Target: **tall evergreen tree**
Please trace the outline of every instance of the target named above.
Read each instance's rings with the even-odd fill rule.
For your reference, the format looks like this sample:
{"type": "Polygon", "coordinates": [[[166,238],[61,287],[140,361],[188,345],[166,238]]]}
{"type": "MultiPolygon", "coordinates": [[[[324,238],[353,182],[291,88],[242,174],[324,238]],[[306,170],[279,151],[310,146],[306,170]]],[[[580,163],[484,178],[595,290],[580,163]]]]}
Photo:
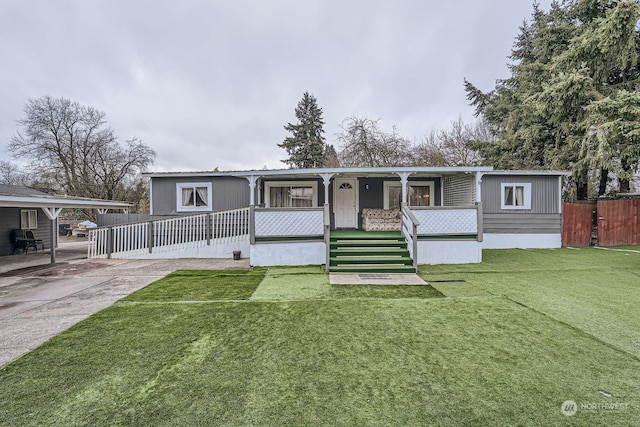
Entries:
{"type": "Polygon", "coordinates": [[[288,164],[290,168],[310,168],[323,167],[325,162],[325,154],[327,147],[325,142],[323,126],[325,123],[322,118],[322,109],[318,107],[317,101],[315,97],[306,91],[295,109],[295,115],[298,120],[297,124],[289,123],[283,127],[292,134],[284,139],[278,146],[286,150],[289,157],[281,162],[288,164]]]}
{"type": "Polygon", "coordinates": [[[635,123],[622,113],[618,119],[628,122],[628,127],[614,126],[614,113],[636,108],[634,96],[617,96],[620,91],[638,92],[640,77],[637,64],[640,35],[636,27],[640,14],[640,4],[636,1],[591,0],[586,1],[568,0],[553,4],[549,12],[544,12],[535,4],[532,22],[524,24],[512,50],[511,78],[500,80],[492,91],[484,93],[465,80],[468,100],[476,107],[476,114],[484,116],[498,137],[497,141],[476,145],[486,162],[501,168],[557,168],[573,170],[577,198],[587,198],[587,183],[600,176],[599,195],[604,194],[610,171],[621,182],[621,189],[626,189],[625,180],[637,170],[640,159],[631,151],[621,149],[636,132],[635,123]],[[617,140],[609,145],[612,149],[602,150],[604,138],[617,140]]]}

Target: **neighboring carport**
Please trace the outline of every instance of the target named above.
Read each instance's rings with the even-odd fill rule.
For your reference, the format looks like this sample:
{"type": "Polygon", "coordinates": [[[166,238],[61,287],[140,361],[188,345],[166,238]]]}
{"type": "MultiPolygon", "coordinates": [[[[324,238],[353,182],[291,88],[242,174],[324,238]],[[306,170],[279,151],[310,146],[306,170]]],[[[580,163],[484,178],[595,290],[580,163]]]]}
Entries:
{"type": "Polygon", "coordinates": [[[0,208],[10,208],[19,209],[21,213],[10,212],[11,218],[1,218],[5,228],[22,228],[24,221],[30,221],[29,210],[40,209],[49,220],[49,235],[51,246],[51,264],[56,262],[55,244],[56,240],[56,221],[62,209],[97,209],[99,213],[105,213],[110,209],[122,210],[126,213],[131,205],[127,203],[107,200],[64,196],[52,195],[25,187],[9,185],[0,185],[0,208]]]}

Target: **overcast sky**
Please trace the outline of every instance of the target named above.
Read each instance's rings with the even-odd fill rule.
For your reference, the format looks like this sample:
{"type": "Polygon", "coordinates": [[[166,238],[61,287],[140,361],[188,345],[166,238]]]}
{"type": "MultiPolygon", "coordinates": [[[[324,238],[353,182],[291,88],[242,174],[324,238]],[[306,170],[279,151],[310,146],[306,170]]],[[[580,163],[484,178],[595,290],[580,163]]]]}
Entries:
{"type": "MultiPolygon", "coordinates": [[[[520,25],[532,15],[532,2],[525,0],[467,0],[445,1],[421,0],[231,0],[227,1],[163,0],[56,0],[0,0],[0,159],[11,159],[5,147],[17,130],[16,120],[22,118],[25,101],[42,96],[65,97],[102,110],[121,141],[136,136],[158,152],[153,171],[282,168],[286,152],[276,146],[288,135],[282,126],[295,120],[294,109],[306,90],[314,95],[323,111],[326,141],[333,144],[341,122],[352,115],[380,120],[382,129],[390,132],[394,124],[401,135],[418,143],[429,130],[446,128],[452,120],[474,121],[472,108],[468,106],[462,84],[465,77],[484,91],[493,88],[496,79],[508,77],[507,58],[520,25]]],[[[547,11],[551,1],[542,0],[539,5],[547,11]]]]}

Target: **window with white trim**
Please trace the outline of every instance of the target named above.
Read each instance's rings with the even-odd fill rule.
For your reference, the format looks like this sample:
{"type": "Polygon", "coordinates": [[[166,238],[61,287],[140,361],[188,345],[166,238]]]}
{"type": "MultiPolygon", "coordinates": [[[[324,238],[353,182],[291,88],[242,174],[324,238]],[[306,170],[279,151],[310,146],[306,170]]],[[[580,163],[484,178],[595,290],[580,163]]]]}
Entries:
{"type": "Polygon", "coordinates": [[[284,181],[280,182],[265,182],[265,206],[269,208],[300,208],[317,207],[317,182],[307,181],[284,181]]]}
{"type": "MultiPolygon", "coordinates": [[[[433,181],[409,181],[407,191],[407,201],[409,206],[417,207],[422,206],[434,206],[434,185],[433,181]]],[[[383,203],[384,201],[384,209],[400,209],[402,198],[402,186],[400,182],[396,181],[385,181],[383,186],[384,192],[383,203]]]]}
{"type": "Polygon", "coordinates": [[[531,209],[531,183],[501,183],[501,209],[531,209]]]}
{"type": "Polygon", "coordinates": [[[37,210],[21,210],[20,215],[21,215],[20,226],[21,229],[37,229],[37,210]]]}
{"type": "Polygon", "coordinates": [[[212,184],[204,182],[202,183],[177,183],[176,188],[177,212],[183,212],[212,211],[212,184]]]}

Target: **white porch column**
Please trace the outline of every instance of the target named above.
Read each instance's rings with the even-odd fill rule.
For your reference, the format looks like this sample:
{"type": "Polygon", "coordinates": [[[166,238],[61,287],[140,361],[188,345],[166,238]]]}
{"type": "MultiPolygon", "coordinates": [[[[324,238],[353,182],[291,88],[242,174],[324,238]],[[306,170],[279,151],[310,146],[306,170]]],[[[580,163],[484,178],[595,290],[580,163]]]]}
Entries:
{"type": "Polygon", "coordinates": [[[56,239],[57,235],[56,230],[56,221],[62,209],[63,208],[54,208],[42,207],[42,209],[45,214],[50,220],[50,232],[51,248],[50,252],[51,256],[51,264],[54,264],[56,261],[56,255],[55,251],[56,245],[56,239]]]}
{"type": "Polygon", "coordinates": [[[481,186],[483,174],[482,172],[476,172],[475,176],[476,180],[476,198],[475,202],[481,202],[481,186]]]}
{"type": "Polygon", "coordinates": [[[329,204],[329,188],[330,180],[333,175],[334,174],[328,173],[324,173],[322,174],[321,175],[323,180],[324,188],[324,193],[325,197],[324,198],[324,202],[325,204],[329,204]]]}
{"type": "Polygon", "coordinates": [[[244,177],[248,179],[250,188],[249,223],[249,237],[251,245],[255,244],[255,208],[256,202],[255,197],[256,183],[260,176],[253,175],[249,175],[244,177]]]}
{"type": "Polygon", "coordinates": [[[409,172],[402,172],[397,174],[400,176],[402,189],[402,196],[401,205],[405,203],[407,203],[407,186],[408,178],[410,174],[409,172]]]}
{"type": "Polygon", "coordinates": [[[258,177],[254,175],[249,175],[251,176],[245,177],[247,178],[249,182],[250,192],[250,204],[251,206],[255,205],[255,196],[256,182],[258,178],[258,177]]]}

